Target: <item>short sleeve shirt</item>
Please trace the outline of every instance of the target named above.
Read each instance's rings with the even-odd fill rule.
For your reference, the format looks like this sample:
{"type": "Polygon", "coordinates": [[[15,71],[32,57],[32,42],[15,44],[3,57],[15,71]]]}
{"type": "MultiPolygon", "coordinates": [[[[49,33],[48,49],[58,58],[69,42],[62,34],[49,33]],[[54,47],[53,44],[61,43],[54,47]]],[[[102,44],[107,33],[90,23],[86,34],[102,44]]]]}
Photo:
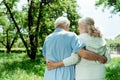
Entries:
{"type": "MultiPolygon", "coordinates": [[[[76,52],[85,46],[85,45],[82,41],[78,39],[78,37],[75,33],[66,31],[65,30],[60,28],[56,28],[55,31],[46,38],[43,46],[43,56],[47,57],[46,58],[46,61],[51,60],[55,62],[61,61],[62,60],[70,56],[71,56],[71,54],[76,52]]],[[[70,65],[72,66],[58,68],[51,70],[48,71],[47,69],[45,70],[44,79],[45,80],[74,80],[75,78],[74,65],[70,65]]]]}

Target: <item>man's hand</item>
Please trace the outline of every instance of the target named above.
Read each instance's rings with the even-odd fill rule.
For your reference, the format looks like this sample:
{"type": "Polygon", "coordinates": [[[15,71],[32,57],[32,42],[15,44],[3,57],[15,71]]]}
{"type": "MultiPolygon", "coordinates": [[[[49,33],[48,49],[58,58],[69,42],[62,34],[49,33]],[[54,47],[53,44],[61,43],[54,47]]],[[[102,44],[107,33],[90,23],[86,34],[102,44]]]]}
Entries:
{"type": "Polygon", "coordinates": [[[105,63],[107,62],[107,58],[104,56],[100,56],[100,58],[98,60],[99,62],[104,64],[105,63]]]}
{"type": "Polygon", "coordinates": [[[78,55],[83,58],[88,60],[92,60],[101,62],[102,63],[106,63],[107,62],[107,58],[104,56],[102,56],[90,51],[82,49],[81,48],[78,52],[78,55]]]}

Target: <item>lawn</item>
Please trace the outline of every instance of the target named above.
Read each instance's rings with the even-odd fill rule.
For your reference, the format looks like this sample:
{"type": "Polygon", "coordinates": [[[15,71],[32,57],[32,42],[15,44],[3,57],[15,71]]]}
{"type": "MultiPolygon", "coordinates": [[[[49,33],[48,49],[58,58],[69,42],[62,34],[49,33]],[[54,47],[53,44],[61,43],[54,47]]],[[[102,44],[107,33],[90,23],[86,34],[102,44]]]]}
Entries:
{"type": "Polygon", "coordinates": [[[40,60],[40,56],[37,56],[37,59],[34,61],[29,60],[28,56],[24,53],[18,54],[20,53],[13,53],[9,55],[1,53],[0,54],[0,80],[43,80],[43,77],[45,65],[42,57],[40,60]]]}
{"type": "MultiPolygon", "coordinates": [[[[9,55],[4,53],[0,53],[0,80],[43,80],[43,77],[45,66],[44,62],[45,63],[42,57],[43,56],[38,55],[35,61],[31,61],[25,53],[12,53],[9,55]]],[[[106,65],[106,80],[120,80],[120,58],[112,58],[111,62],[110,63],[106,65]]]]}
{"type": "Polygon", "coordinates": [[[106,65],[106,80],[120,80],[120,57],[116,57],[118,58],[112,58],[111,62],[110,63],[106,65]]]}

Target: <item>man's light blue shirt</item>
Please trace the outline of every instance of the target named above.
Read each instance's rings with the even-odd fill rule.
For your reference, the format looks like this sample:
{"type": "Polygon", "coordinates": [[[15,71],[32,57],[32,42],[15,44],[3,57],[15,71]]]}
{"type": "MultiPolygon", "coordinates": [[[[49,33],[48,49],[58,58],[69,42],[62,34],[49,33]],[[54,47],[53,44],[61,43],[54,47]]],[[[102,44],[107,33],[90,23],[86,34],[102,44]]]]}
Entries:
{"type": "MultiPolygon", "coordinates": [[[[85,46],[85,44],[80,40],[78,38],[76,34],[72,32],[65,31],[64,29],[60,28],[56,28],[55,31],[46,38],[43,46],[43,56],[47,57],[46,58],[46,61],[51,60],[55,62],[61,61],[62,60],[70,56],[71,56],[71,54],[76,52],[85,46]]],[[[70,66],[57,68],[52,70],[47,70],[47,68],[46,68],[44,76],[44,80],[75,80],[75,74],[74,65],[72,65],[70,66]]]]}

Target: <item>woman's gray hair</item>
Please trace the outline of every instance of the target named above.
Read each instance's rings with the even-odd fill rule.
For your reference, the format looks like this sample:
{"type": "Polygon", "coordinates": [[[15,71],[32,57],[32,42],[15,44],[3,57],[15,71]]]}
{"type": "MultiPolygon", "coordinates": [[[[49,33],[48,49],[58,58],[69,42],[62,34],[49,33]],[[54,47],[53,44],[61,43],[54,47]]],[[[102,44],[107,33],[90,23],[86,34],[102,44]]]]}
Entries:
{"type": "Polygon", "coordinates": [[[95,26],[94,25],[94,20],[92,18],[88,17],[82,17],[84,18],[79,19],[78,24],[91,25],[95,26]]]}
{"type": "Polygon", "coordinates": [[[55,28],[59,26],[66,26],[66,25],[70,26],[70,21],[65,17],[60,17],[56,19],[55,24],[55,28]]]}
{"type": "Polygon", "coordinates": [[[87,33],[92,36],[96,37],[100,37],[101,39],[102,35],[99,29],[95,27],[94,23],[95,25],[95,23],[93,19],[89,17],[85,17],[80,19],[79,18],[78,24],[82,24],[87,26],[88,28],[87,33]]]}

